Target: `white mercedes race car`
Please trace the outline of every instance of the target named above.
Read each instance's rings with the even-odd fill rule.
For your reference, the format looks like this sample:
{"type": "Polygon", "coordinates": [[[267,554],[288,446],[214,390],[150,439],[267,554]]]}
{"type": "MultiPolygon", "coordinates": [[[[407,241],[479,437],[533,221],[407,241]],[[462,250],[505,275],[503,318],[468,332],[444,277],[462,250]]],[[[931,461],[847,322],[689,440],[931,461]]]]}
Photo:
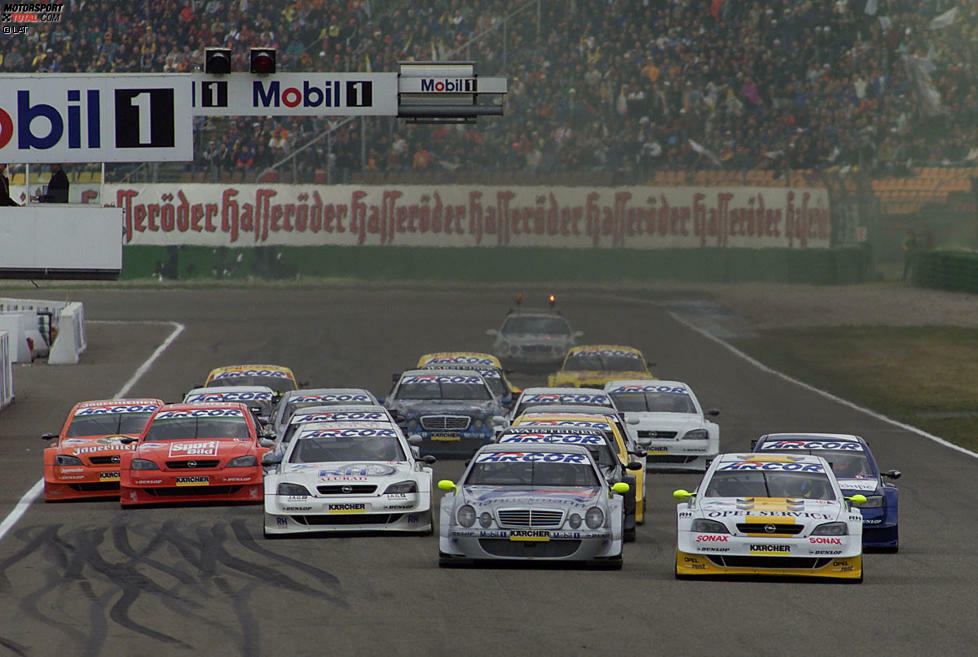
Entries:
{"type": "Polygon", "coordinates": [[[448,492],[442,499],[440,509],[439,566],[450,566],[478,560],[525,560],[586,562],[599,567],[618,569],[622,563],[624,509],[622,495],[629,491],[629,485],[623,482],[609,484],[586,447],[581,445],[540,443],[531,445],[495,444],[483,446],[472,458],[458,484],[448,480],[439,481],[438,488],[448,492]]]}
{"type": "Polygon", "coordinates": [[[673,497],[683,502],[677,505],[678,525],[675,573],[677,578],[724,575],[819,577],[861,582],[863,577],[862,558],[862,514],[853,506],[867,501],[863,495],[844,496],[828,462],[822,457],[807,454],[789,455],[736,453],[719,455],[712,463],[695,492],[676,490],[673,497]]]}
{"type": "Polygon", "coordinates": [[[627,430],[633,439],[647,454],[647,469],[654,470],[660,469],[705,471],[709,463],[719,452],[719,426],[706,418],[718,416],[719,412],[716,408],[704,412],[691,388],[687,384],[677,381],[651,380],[617,380],[605,384],[605,392],[609,394],[626,423],[627,430]]]}
{"type": "Polygon", "coordinates": [[[401,431],[392,423],[383,428],[368,428],[336,422],[307,426],[295,434],[283,456],[274,452],[264,455],[263,466],[277,465],[275,471],[266,474],[264,480],[264,532],[266,537],[282,534],[325,532],[388,531],[427,534],[432,531],[431,503],[432,457],[417,459],[401,431]]]}

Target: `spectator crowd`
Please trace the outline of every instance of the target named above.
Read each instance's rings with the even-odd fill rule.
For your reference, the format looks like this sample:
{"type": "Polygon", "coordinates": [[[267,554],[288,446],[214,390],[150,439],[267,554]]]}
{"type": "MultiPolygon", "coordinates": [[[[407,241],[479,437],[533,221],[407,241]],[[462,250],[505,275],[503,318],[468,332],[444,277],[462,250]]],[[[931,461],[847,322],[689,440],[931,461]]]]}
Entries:
{"type": "Polygon", "coordinates": [[[395,71],[400,60],[471,60],[480,74],[507,76],[509,83],[505,116],[484,118],[476,124],[415,125],[383,118],[349,121],[321,118],[252,117],[195,119],[195,167],[216,174],[236,170],[254,176],[332,126],[334,131],[294,157],[300,179],[311,180],[315,169],[329,168],[342,179],[353,172],[449,171],[461,168],[551,173],[614,170],[639,176],[664,168],[803,169],[851,166],[877,171],[978,162],[978,3],[970,0],[434,0],[422,4],[407,0],[66,0],[61,23],[31,26],[29,34],[0,35],[0,72],[189,72],[201,66],[205,46],[226,45],[234,50],[234,71],[246,71],[249,46],[277,47],[279,71],[395,71]]]}

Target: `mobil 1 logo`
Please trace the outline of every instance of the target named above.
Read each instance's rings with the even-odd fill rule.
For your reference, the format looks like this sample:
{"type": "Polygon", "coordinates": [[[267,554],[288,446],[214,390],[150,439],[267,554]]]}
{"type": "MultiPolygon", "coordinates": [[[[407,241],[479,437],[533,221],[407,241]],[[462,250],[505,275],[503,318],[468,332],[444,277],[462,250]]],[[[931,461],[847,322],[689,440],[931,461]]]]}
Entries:
{"type": "Polygon", "coordinates": [[[129,88],[114,90],[115,100],[115,124],[116,148],[172,148],[175,144],[174,115],[175,111],[174,89],[170,88],[129,88]]]}

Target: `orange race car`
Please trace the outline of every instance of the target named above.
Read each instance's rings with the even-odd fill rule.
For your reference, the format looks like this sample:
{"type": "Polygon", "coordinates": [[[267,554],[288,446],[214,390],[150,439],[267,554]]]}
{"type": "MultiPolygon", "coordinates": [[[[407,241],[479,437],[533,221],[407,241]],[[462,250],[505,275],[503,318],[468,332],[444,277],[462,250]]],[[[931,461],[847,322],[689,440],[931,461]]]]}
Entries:
{"type": "Polygon", "coordinates": [[[165,403],[161,399],[123,399],[80,402],[73,407],[58,434],[50,433],[42,435],[43,440],[57,440],[56,444],[43,450],[45,502],[87,498],[119,498],[119,466],[122,454],[132,450],[133,446],[122,442],[123,438],[139,436],[151,415],[165,403]]]}

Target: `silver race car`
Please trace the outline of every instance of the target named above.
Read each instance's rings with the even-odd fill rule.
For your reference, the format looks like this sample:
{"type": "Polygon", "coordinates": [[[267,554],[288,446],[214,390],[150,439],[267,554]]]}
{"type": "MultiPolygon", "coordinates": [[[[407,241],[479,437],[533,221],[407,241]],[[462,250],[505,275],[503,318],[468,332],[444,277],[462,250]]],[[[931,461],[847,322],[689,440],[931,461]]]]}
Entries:
{"type": "Polygon", "coordinates": [[[583,337],[583,332],[573,330],[565,317],[554,308],[555,296],[549,295],[550,309],[533,309],[521,307],[522,295],[516,295],[517,308],[509,310],[500,329],[488,329],[486,334],[495,339],[491,351],[507,369],[525,372],[548,373],[559,368],[569,349],[577,344],[577,339],[583,337]]]}
{"type": "Polygon", "coordinates": [[[447,492],[440,506],[439,566],[450,566],[478,560],[516,560],[581,562],[618,570],[622,564],[624,507],[622,495],[629,491],[628,483],[609,484],[586,447],[579,445],[542,443],[530,445],[493,444],[482,447],[474,456],[457,484],[448,480],[439,481],[438,488],[447,492]]]}

